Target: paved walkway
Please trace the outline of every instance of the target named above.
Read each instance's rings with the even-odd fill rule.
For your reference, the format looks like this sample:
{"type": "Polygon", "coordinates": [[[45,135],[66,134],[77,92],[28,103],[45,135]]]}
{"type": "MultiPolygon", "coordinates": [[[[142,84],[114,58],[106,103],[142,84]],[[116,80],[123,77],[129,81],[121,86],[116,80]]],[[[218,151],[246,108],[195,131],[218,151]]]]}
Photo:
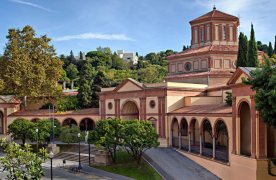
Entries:
{"type": "Polygon", "coordinates": [[[164,179],[169,180],[218,180],[219,178],[207,170],[203,167],[197,164],[183,155],[182,155],[173,149],[171,148],[153,148],[155,149],[150,149],[145,152],[144,158],[162,175],[164,179]]]}

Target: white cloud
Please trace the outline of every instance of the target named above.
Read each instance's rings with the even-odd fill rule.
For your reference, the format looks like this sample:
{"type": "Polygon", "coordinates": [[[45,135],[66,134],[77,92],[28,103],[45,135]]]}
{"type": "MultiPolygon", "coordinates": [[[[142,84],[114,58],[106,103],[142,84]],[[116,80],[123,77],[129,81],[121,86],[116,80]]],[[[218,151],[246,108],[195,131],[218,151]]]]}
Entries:
{"type": "Polygon", "coordinates": [[[52,40],[56,41],[60,41],[77,40],[81,40],[94,39],[109,40],[113,40],[130,41],[134,41],[134,39],[128,37],[124,34],[110,34],[92,33],[83,33],[85,34],[72,35],[57,37],[52,40]]]}
{"type": "Polygon", "coordinates": [[[48,12],[55,12],[53,10],[49,9],[37,4],[30,2],[19,0],[9,0],[12,2],[25,5],[37,8],[48,12]]]}

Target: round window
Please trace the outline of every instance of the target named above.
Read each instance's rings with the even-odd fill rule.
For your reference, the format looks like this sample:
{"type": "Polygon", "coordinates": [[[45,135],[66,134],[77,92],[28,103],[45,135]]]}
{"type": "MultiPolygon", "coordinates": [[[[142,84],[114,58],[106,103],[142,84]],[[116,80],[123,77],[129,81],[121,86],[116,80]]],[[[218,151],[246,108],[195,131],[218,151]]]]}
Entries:
{"type": "Polygon", "coordinates": [[[185,63],[185,69],[186,71],[190,71],[192,66],[190,62],[186,62],[188,63],[185,63]]]}
{"type": "Polygon", "coordinates": [[[151,108],[155,108],[156,103],[154,102],[156,101],[152,100],[149,102],[149,104],[151,108]]]}
{"type": "Polygon", "coordinates": [[[108,109],[112,109],[113,107],[113,105],[110,101],[108,104],[108,109]]]}

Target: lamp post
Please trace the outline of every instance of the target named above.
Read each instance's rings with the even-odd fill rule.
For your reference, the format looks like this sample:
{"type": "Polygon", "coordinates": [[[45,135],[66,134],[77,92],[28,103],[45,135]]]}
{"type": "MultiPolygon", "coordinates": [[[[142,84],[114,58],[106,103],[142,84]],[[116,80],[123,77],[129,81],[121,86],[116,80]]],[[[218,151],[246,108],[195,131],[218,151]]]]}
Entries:
{"type": "Polygon", "coordinates": [[[50,151],[49,156],[50,160],[51,174],[51,180],[53,180],[53,175],[52,164],[52,160],[54,155],[52,151],[50,151]]]}
{"type": "Polygon", "coordinates": [[[79,170],[82,169],[81,164],[80,150],[80,133],[78,133],[77,137],[78,135],[79,145],[79,164],[78,168],[79,170]]]}
{"type": "Polygon", "coordinates": [[[38,131],[39,131],[37,127],[36,130],[36,152],[38,156],[38,131]]]}

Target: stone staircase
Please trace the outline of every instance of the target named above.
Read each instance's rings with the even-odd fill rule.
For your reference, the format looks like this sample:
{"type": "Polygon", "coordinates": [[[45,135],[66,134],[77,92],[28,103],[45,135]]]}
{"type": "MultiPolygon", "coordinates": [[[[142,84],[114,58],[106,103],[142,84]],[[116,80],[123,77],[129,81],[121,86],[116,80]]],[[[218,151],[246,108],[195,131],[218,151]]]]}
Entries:
{"type": "MultiPolygon", "coordinates": [[[[73,161],[78,162],[79,160],[79,147],[78,145],[74,145],[65,152],[61,152],[54,156],[54,159],[62,159],[68,161],[73,161]]],[[[80,150],[80,155],[81,163],[84,164],[89,164],[89,150],[88,145],[81,145],[80,150]]],[[[90,163],[93,163],[95,160],[95,150],[96,150],[95,146],[90,145],[90,163]]]]}

